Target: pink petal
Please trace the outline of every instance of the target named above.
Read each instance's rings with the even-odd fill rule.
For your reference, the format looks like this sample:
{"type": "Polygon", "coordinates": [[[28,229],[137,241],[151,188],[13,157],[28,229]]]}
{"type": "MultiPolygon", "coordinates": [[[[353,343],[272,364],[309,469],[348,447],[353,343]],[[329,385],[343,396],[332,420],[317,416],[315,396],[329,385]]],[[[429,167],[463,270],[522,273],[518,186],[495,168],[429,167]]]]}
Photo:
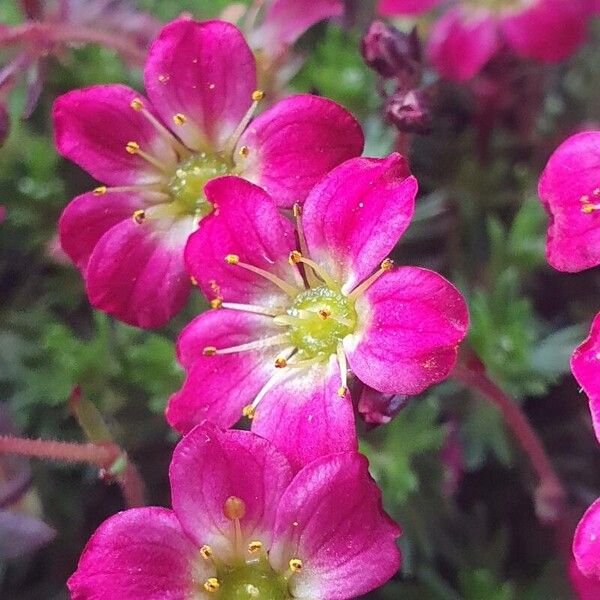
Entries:
{"type": "Polygon", "coordinates": [[[182,308],[187,300],[191,286],[184,266],[183,251],[185,241],[195,226],[193,217],[174,219],[153,219],[149,209],[144,223],[138,224],[130,218],[113,227],[98,241],[89,259],[85,274],[88,297],[93,306],[108,313],[129,324],[145,328],[161,327],[182,308]]]}
{"type": "Polygon", "coordinates": [[[171,22],[164,27],[150,49],[144,75],[145,85],[159,115],[176,133],[188,147],[198,150],[221,150],[251,105],[252,92],[256,89],[256,74],[255,59],[242,34],[234,25],[221,21],[198,22],[185,18],[171,22]],[[176,114],[184,115],[185,123],[175,127],[173,119],[176,114]]]}
{"type": "Polygon", "coordinates": [[[416,180],[410,173],[406,160],[398,154],[393,154],[384,159],[358,158],[348,161],[334,170],[312,190],[304,205],[303,220],[306,238],[311,258],[321,265],[348,291],[372,273],[393,248],[411,221],[418,184],[416,180]]]}
{"type": "Polygon", "coordinates": [[[394,575],[400,566],[400,552],[395,542],[401,530],[382,510],[380,490],[368,474],[368,464],[365,458],[357,453],[348,452],[322,457],[303,468],[294,479],[281,499],[276,521],[273,545],[270,555],[271,562],[276,570],[286,570],[290,559],[297,558],[303,562],[302,571],[292,576],[290,590],[295,599],[345,600],[362,595],[384,583],[394,575]]]}
{"type": "Polygon", "coordinates": [[[600,442],[600,313],[598,313],[593,322],[589,336],[574,352],[571,359],[571,369],[576,379],[588,396],[593,423],[597,438],[600,442]]]}
{"type": "Polygon", "coordinates": [[[440,275],[428,270],[412,267],[402,267],[386,273],[370,287],[356,303],[359,322],[357,332],[343,340],[351,369],[360,380],[379,392],[415,395],[428,387],[445,379],[455,364],[458,345],[465,335],[468,327],[468,310],[464,299],[459,291],[440,275]]]}
{"type": "Polygon", "coordinates": [[[340,372],[335,357],[331,357],[329,364],[317,364],[305,369],[291,368],[264,397],[258,406],[252,425],[252,431],[270,440],[288,459],[297,468],[324,454],[357,449],[357,445],[353,411],[349,393],[342,397],[337,393],[341,385],[340,372]]]}
{"type": "Polygon", "coordinates": [[[206,543],[213,548],[216,557],[225,562],[232,553],[233,523],[224,515],[224,506],[227,499],[234,495],[244,501],[246,510],[244,517],[240,521],[245,542],[256,540],[261,541],[266,549],[270,548],[276,512],[282,495],[292,479],[293,472],[285,457],[269,442],[250,432],[234,430],[223,432],[214,427],[199,426],[184,438],[174,451],[170,474],[174,510],[184,530],[200,546],[206,543]]]}
{"type": "Polygon", "coordinates": [[[255,341],[281,333],[281,329],[273,325],[269,317],[225,309],[219,309],[202,313],[184,329],[177,342],[178,358],[188,373],[182,389],[170,398],[166,414],[168,422],[179,431],[185,433],[204,420],[208,420],[224,428],[229,428],[240,419],[243,407],[251,403],[260,390],[275,370],[275,360],[280,350],[278,346],[257,350],[222,355],[204,356],[203,349],[208,346],[224,348],[255,341]]]}
{"type": "Polygon", "coordinates": [[[573,552],[578,566],[580,570],[586,577],[600,580],[600,497],[591,505],[583,516],[578,525],[575,532],[573,542],[573,552]]]}
{"type": "Polygon", "coordinates": [[[360,155],[363,149],[364,137],[360,125],[352,115],[339,105],[328,99],[310,95],[298,95],[280,101],[252,122],[240,140],[236,154],[237,163],[244,177],[260,185],[270,194],[279,206],[290,207],[296,202],[302,203],[311,189],[332,169],[346,160],[360,155]],[[239,150],[243,145],[250,151],[247,157],[240,155],[239,150]]]}
{"type": "Polygon", "coordinates": [[[441,4],[442,0],[379,0],[377,8],[378,14],[384,16],[405,15],[422,14],[441,4]]]}
{"type": "Polygon", "coordinates": [[[297,269],[290,267],[288,260],[289,254],[296,246],[293,228],[289,220],[282,217],[271,198],[260,188],[240,178],[230,176],[212,180],[205,187],[205,195],[216,207],[215,211],[201,221],[199,229],[191,238],[186,247],[185,256],[188,270],[198,281],[202,291],[209,299],[218,297],[235,302],[257,302],[263,306],[273,306],[287,303],[287,296],[276,286],[265,278],[250,272],[239,266],[227,264],[224,257],[231,254],[239,256],[240,260],[270,272],[296,286],[302,285],[297,269]]]}
{"type": "Polygon", "coordinates": [[[583,212],[584,200],[592,204],[600,204],[600,132],[591,132],[578,133],[566,140],[551,156],[539,182],[538,193],[550,217],[546,251],[548,262],[555,268],[561,271],[574,272],[589,268],[600,264],[600,210],[595,210],[590,213],[583,212]]]}
{"type": "Polygon", "coordinates": [[[137,154],[131,154],[126,151],[127,142],[137,142],[142,150],[152,155],[170,169],[176,169],[177,157],[172,147],[158,132],[142,113],[131,108],[130,103],[135,98],[139,98],[148,109],[152,110],[150,103],[134,90],[122,85],[99,85],[65,93],[54,102],[53,117],[56,143],[59,153],[74,162],[98,180],[109,185],[157,183],[164,178],[164,173],[137,154]]]}
{"type": "Polygon", "coordinates": [[[325,19],[343,15],[344,9],[342,0],[312,0],[306,3],[295,0],[273,0],[268,6],[263,23],[255,35],[257,46],[271,54],[285,51],[286,47],[293,45],[303,33],[315,24],[325,19]]]}
{"type": "Polygon", "coordinates": [[[487,10],[466,10],[460,6],[447,11],[435,24],[431,33],[427,49],[429,58],[441,75],[451,80],[464,81],[474,77],[495,53],[500,45],[497,21],[487,10]]]}
{"type": "Polygon", "coordinates": [[[122,600],[185,600],[191,597],[192,592],[209,577],[214,576],[214,571],[208,561],[199,560],[198,550],[186,536],[173,512],[164,508],[150,507],[129,510],[116,514],[103,523],[95,532],[84,549],[77,570],[67,582],[73,600],[104,600],[111,598],[122,600]]]}
{"type": "Polygon", "coordinates": [[[525,10],[511,12],[502,20],[501,27],[504,35],[508,42],[517,53],[524,57],[550,62],[558,62],[570,56],[585,40],[587,33],[587,25],[588,7],[587,0],[538,0],[525,10]]]}
{"type": "Polygon", "coordinates": [[[573,558],[569,565],[569,578],[572,586],[576,593],[579,600],[598,600],[600,597],[600,579],[586,577],[579,569],[575,560],[573,558]]]}
{"type": "Polygon", "coordinates": [[[79,269],[85,270],[90,256],[98,242],[105,233],[121,222],[131,220],[134,211],[146,208],[152,204],[152,194],[148,192],[143,195],[139,194],[116,192],[108,192],[102,195],[96,195],[90,192],[79,196],[72,200],[63,211],[59,223],[60,242],[63,249],[79,269]]]}

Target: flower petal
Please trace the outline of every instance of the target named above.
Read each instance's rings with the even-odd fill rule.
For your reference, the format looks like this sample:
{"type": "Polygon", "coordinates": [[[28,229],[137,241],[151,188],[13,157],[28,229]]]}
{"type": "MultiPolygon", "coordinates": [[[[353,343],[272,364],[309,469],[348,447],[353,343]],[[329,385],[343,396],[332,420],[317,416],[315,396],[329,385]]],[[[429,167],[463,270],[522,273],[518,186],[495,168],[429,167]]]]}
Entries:
{"type": "Polygon", "coordinates": [[[592,418],[593,425],[598,439],[600,442],[600,313],[598,313],[593,322],[589,336],[574,352],[571,359],[571,369],[577,381],[581,386],[588,397],[592,418]]]}
{"type": "Polygon", "coordinates": [[[569,579],[573,588],[576,593],[579,600],[597,600],[600,596],[600,579],[586,577],[579,569],[575,560],[573,558],[569,564],[569,579]]]}
{"type": "Polygon", "coordinates": [[[296,558],[303,562],[302,571],[294,575],[290,581],[290,589],[295,599],[344,600],[357,597],[384,583],[394,575],[400,566],[400,552],[395,542],[401,530],[382,510],[380,490],[368,474],[368,463],[364,457],[354,451],[322,457],[309,464],[298,473],[282,497],[277,515],[273,545],[270,555],[271,564],[279,571],[287,571],[289,559],[296,558]]]}
{"type": "Polygon", "coordinates": [[[580,571],[587,577],[600,580],[600,497],[591,505],[583,516],[578,525],[575,532],[573,542],[573,553],[580,571]]]}
{"type": "Polygon", "coordinates": [[[378,280],[357,300],[356,307],[359,318],[358,332],[345,338],[344,345],[351,369],[360,380],[379,392],[414,395],[446,378],[455,363],[458,344],[465,336],[468,325],[468,310],[464,299],[461,294],[452,284],[436,273],[428,270],[412,267],[402,267],[386,273],[378,280]]]}
{"type": "Polygon", "coordinates": [[[349,393],[341,398],[338,392],[341,385],[340,372],[335,357],[331,357],[329,364],[316,364],[306,369],[290,368],[265,396],[258,406],[252,425],[252,431],[270,440],[288,459],[297,468],[325,454],[356,449],[357,445],[353,411],[349,393]]]}
{"type": "Polygon", "coordinates": [[[379,0],[377,11],[379,15],[385,16],[422,14],[430,10],[440,4],[443,0],[379,0]]]}
{"type": "Polygon", "coordinates": [[[550,217],[546,250],[548,262],[555,268],[561,271],[574,272],[600,265],[600,210],[584,212],[585,204],[600,204],[600,131],[591,131],[577,134],[564,141],[550,158],[539,182],[538,193],[550,217]]]}
{"type": "Polygon", "coordinates": [[[266,549],[270,548],[276,512],[281,496],[291,481],[293,472],[286,458],[269,442],[250,432],[232,430],[223,432],[213,426],[198,426],[180,442],[174,452],[170,470],[173,507],[182,527],[199,546],[205,544],[211,546],[218,559],[226,562],[232,553],[233,524],[224,514],[225,501],[232,496],[240,498],[245,504],[246,511],[240,522],[245,543],[255,540],[261,541],[266,549]]]}
{"type": "Polygon", "coordinates": [[[108,185],[135,184],[147,184],[160,182],[164,177],[163,171],[145,160],[138,154],[130,154],[126,149],[128,142],[136,142],[140,148],[164,164],[166,169],[176,169],[177,157],[171,145],[144,116],[142,112],[134,110],[130,105],[134,98],[139,98],[149,110],[153,110],[149,103],[134,90],[122,85],[99,85],[65,93],[54,102],[53,116],[56,145],[61,155],[76,163],[98,180],[108,185]]]}
{"type": "Polygon", "coordinates": [[[253,121],[239,141],[236,160],[243,176],[266,189],[279,206],[290,207],[295,203],[302,203],[311,189],[332,169],[346,160],[360,155],[363,149],[364,137],[360,125],[352,115],[338,104],[328,99],[310,95],[299,95],[283,99],[253,121]],[[247,157],[238,150],[245,146],[248,150],[247,157]]]}
{"type": "Polygon", "coordinates": [[[210,181],[205,188],[206,197],[216,206],[215,211],[201,221],[198,231],[190,238],[185,251],[186,264],[190,274],[196,278],[202,291],[209,299],[218,298],[238,302],[258,302],[263,306],[285,305],[287,296],[275,285],[266,279],[235,265],[227,264],[224,257],[231,254],[239,256],[240,260],[267,271],[300,288],[302,284],[297,268],[290,267],[288,260],[289,254],[296,246],[293,227],[290,222],[281,215],[271,198],[260,188],[240,178],[228,176],[210,181]]]}
{"type": "Polygon", "coordinates": [[[104,600],[108,598],[118,598],[122,600],[164,600],[207,599],[207,595],[199,592],[202,583],[209,577],[215,575],[211,563],[199,559],[198,550],[183,532],[173,511],[156,507],[129,510],[116,514],[103,523],[92,536],[85,548],[76,571],[67,582],[73,600],[104,600]]]}
{"type": "Polygon", "coordinates": [[[465,9],[460,7],[456,7],[447,11],[434,25],[428,44],[427,51],[429,58],[441,75],[451,80],[460,81],[465,81],[476,75],[500,47],[500,39],[498,33],[498,25],[496,19],[486,10],[465,9]]]}
{"type": "Polygon", "coordinates": [[[208,346],[226,348],[254,341],[281,333],[280,329],[273,325],[271,319],[265,316],[224,309],[202,313],[184,329],[177,342],[178,359],[189,373],[182,389],[170,398],[166,414],[168,422],[179,431],[185,433],[204,420],[208,420],[224,428],[229,428],[241,418],[243,406],[249,405],[275,370],[274,363],[280,347],[276,346],[263,349],[221,355],[203,356],[203,349],[208,346]]]}
{"type": "Polygon", "coordinates": [[[393,248],[411,220],[418,186],[416,179],[411,175],[406,160],[398,154],[393,154],[385,159],[357,158],[346,162],[335,169],[312,190],[304,205],[303,222],[308,247],[312,259],[326,268],[331,276],[343,285],[344,290],[349,291],[372,272],[393,248]]]}
{"type": "Polygon", "coordinates": [[[144,75],[145,85],[159,115],[176,133],[188,147],[197,150],[221,150],[240,122],[252,103],[251,94],[256,88],[256,72],[255,59],[242,34],[234,25],[221,21],[198,22],[185,18],[168,23],[162,30],[150,49],[144,75]],[[181,125],[174,125],[174,115],[182,115],[185,120],[181,125]]]}
{"type": "Polygon", "coordinates": [[[187,300],[191,286],[183,262],[183,249],[186,241],[195,226],[193,217],[153,219],[149,209],[146,220],[139,224],[130,219],[122,222],[111,229],[98,241],[89,259],[85,274],[87,292],[90,301],[95,307],[108,313],[129,324],[145,328],[161,327],[182,308],[187,300]]]}
{"type": "Polygon", "coordinates": [[[63,211],[59,223],[60,242],[63,249],[80,270],[85,270],[90,256],[98,242],[105,233],[121,222],[131,220],[133,214],[136,210],[144,209],[153,204],[153,194],[149,192],[142,194],[138,194],[118,192],[108,192],[99,196],[91,192],[79,196],[72,200],[63,211]]]}
{"type": "Polygon", "coordinates": [[[502,33],[514,50],[521,56],[548,62],[558,62],[570,56],[585,40],[587,33],[587,25],[588,7],[587,0],[571,0],[567,2],[560,0],[542,0],[533,3],[524,10],[510,12],[501,22],[502,33]]]}

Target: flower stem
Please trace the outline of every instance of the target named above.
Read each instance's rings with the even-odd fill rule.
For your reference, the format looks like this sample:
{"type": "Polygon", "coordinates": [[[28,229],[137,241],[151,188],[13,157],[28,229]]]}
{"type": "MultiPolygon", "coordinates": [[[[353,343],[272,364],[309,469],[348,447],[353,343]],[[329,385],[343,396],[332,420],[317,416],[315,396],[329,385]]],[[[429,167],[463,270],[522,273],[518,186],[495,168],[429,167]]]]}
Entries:
{"type": "Polygon", "coordinates": [[[474,357],[456,365],[452,375],[455,380],[483,395],[501,411],[506,425],[510,430],[529,459],[537,475],[539,480],[535,495],[535,503],[536,513],[541,521],[556,524],[560,522],[564,514],[566,499],[566,493],[558,476],[539,438],[521,409],[518,403],[489,378],[481,361],[474,357]]]}

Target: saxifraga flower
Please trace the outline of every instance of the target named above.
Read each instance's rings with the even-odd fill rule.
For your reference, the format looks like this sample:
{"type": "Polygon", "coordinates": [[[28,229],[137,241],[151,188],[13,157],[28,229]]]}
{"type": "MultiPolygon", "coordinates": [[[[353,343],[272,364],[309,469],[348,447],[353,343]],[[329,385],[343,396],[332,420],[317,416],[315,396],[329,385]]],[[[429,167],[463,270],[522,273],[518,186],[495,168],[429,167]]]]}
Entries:
{"type": "Polygon", "coordinates": [[[305,94],[282,100],[252,121],[252,116],[263,94],[256,89],[256,69],[254,56],[237,27],[221,21],[197,22],[183,18],[164,27],[149,52],[144,75],[149,99],[122,85],[97,86],[68,93],[56,100],[54,118],[57,148],[63,154],[105,184],[72,200],[60,219],[60,237],[63,248],[83,274],[90,303],[125,322],[142,327],[160,327],[183,307],[192,286],[184,268],[183,251],[188,238],[198,225],[198,221],[214,210],[202,191],[207,180],[230,173],[251,180],[266,189],[282,208],[303,201],[311,187],[336,165],[362,152],[363,136],[359,124],[345,109],[326,99],[305,94]]]}
{"type": "Polygon", "coordinates": [[[68,583],[73,600],[99,600],[109,598],[124,600],[283,600],[302,599],[343,600],[359,596],[386,582],[400,567],[400,553],[395,542],[401,530],[382,510],[380,490],[368,474],[366,459],[356,452],[340,453],[322,457],[295,473],[286,459],[271,443],[248,431],[221,431],[209,425],[196,427],[175,449],[170,469],[173,510],[155,507],[127,510],[111,517],[95,532],[85,548],[76,571],[68,583]]]}
{"type": "Polygon", "coordinates": [[[466,333],[469,315],[462,295],[443,277],[427,269],[394,266],[387,257],[412,219],[417,184],[404,159],[396,153],[385,159],[355,158],[332,170],[310,193],[302,210],[298,206],[296,228],[280,214],[275,203],[262,189],[239,178],[223,177],[206,185],[207,198],[218,208],[203,221],[186,246],[186,263],[202,291],[211,299],[214,309],[197,317],[182,333],[178,341],[178,358],[188,374],[182,389],[169,400],[166,419],[183,433],[206,419],[229,428],[244,414],[252,419],[252,430],[274,442],[295,464],[302,464],[322,454],[353,449],[357,446],[353,412],[348,389],[348,372],[381,394],[416,394],[447,376],[455,362],[458,345],[466,333]]]}

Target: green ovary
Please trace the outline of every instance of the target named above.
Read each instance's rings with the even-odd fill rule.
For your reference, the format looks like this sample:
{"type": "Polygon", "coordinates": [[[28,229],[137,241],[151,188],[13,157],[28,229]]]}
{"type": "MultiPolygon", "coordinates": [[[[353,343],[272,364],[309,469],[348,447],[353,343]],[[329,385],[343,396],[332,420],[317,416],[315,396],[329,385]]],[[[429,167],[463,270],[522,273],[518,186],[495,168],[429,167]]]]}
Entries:
{"type": "Polygon", "coordinates": [[[294,320],[289,332],[291,343],[298,349],[301,359],[311,359],[319,357],[326,359],[337,351],[338,343],[347,335],[353,333],[356,326],[357,316],[353,302],[336,290],[324,286],[306,290],[297,296],[287,312],[294,320]]]}
{"type": "Polygon", "coordinates": [[[168,184],[168,189],[174,203],[181,214],[192,214],[200,217],[205,216],[212,211],[212,206],[207,200],[204,194],[204,187],[207,182],[217,177],[233,173],[234,169],[233,164],[225,158],[217,154],[208,154],[203,152],[192,156],[180,163],[168,184]]]}
{"type": "Polygon", "coordinates": [[[220,584],[217,597],[224,600],[290,600],[287,583],[285,579],[273,571],[269,565],[262,561],[257,565],[248,564],[231,567],[226,567],[219,572],[218,577],[220,584]]]}

